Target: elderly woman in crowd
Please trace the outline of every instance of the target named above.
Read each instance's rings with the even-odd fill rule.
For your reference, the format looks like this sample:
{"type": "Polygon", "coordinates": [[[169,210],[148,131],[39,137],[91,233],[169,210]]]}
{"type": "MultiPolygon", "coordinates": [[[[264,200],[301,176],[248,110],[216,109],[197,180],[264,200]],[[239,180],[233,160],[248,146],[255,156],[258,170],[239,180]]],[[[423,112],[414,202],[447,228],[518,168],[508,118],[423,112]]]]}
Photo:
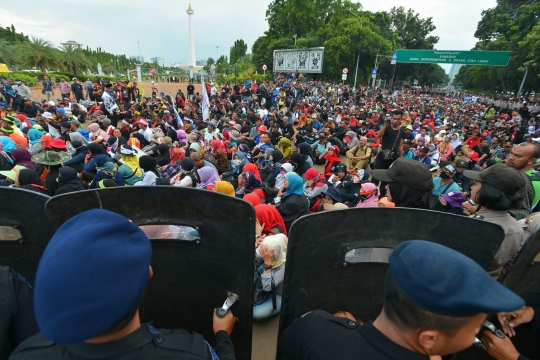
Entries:
{"type": "Polygon", "coordinates": [[[124,185],[129,186],[133,185],[138,182],[143,180],[143,173],[141,169],[140,169],[138,157],[132,147],[127,145],[122,145],[119,150],[119,153],[123,163],[118,169],[118,171],[122,176],[124,181],[124,185]]]}

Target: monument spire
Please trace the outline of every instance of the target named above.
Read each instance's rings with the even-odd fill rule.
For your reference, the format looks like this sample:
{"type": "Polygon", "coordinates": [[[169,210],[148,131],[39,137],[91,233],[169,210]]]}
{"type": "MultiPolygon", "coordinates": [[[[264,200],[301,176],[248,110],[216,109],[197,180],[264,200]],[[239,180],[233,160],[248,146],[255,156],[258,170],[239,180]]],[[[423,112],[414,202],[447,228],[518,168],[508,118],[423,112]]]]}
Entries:
{"type": "Polygon", "coordinates": [[[189,18],[189,25],[190,47],[190,60],[189,64],[190,74],[190,78],[193,78],[193,69],[196,64],[195,55],[194,33],[193,30],[192,17],[194,13],[194,11],[192,7],[190,2],[188,8],[186,12],[188,14],[189,18]]]}

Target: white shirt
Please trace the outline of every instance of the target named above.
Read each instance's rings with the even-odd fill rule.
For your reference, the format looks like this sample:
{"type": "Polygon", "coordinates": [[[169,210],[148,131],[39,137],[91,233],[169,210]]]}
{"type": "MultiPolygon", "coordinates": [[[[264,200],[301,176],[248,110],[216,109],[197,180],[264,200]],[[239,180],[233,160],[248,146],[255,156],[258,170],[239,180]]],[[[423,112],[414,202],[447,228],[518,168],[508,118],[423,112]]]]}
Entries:
{"type": "Polygon", "coordinates": [[[147,141],[150,142],[152,137],[152,133],[149,127],[147,127],[146,130],[140,129],[139,130],[139,134],[142,134],[147,141]]]}

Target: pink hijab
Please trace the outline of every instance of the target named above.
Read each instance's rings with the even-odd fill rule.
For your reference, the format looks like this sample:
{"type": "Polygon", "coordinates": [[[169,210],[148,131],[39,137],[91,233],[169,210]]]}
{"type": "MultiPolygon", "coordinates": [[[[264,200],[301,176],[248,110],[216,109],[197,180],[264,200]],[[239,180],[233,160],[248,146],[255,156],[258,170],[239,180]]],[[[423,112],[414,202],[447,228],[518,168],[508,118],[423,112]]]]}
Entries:
{"type": "Polygon", "coordinates": [[[378,187],[375,184],[368,182],[361,184],[360,200],[356,206],[356,208],[378,207],[379,191],[378,187]]]}

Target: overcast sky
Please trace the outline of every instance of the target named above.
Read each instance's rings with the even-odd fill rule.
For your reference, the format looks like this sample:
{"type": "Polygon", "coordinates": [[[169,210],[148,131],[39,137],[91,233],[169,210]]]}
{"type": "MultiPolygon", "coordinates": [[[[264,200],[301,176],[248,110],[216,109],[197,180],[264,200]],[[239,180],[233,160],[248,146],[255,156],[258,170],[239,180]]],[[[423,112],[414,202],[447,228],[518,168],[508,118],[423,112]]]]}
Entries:
{"type": "MultiPolygon", "coordinates": [[[[135,55],[139,53],[137,41],[140,41],[140,50],[146,61],[157,56],[165,58],[166,65],[176,62],[188,63],[189,57],[189,29],[187,11],[189,0],[154,0],[147,2],[128,0],[23,0],[0,5],[0,25],[4,27],[13,24],[17,31],[46,39],[57,45],[68,40],[73,40],[95,49],[99,46],[105,51],[118,54],[135,55]]],[[[192,0],[192,6],[194,11],[193,24],[197,59],[227,55],[235,40],[242,39],[248,44],[250,52],[254,41],[268,28],[265,18],[265,12],[270,0],[247,1],[243,0],[192,0]]],[[[362,2],[364,9],[372,11],[384,10],[388,11],[394,6],[402,6],[416,10],[423,18],[432,17],[437,28],[433,34],[440,37],[437,48],[443,50],[466,50],[472,48],[476,41],[474,33],[482,11],[495,6],[496,0],[388,0],[362,2]]]]}

